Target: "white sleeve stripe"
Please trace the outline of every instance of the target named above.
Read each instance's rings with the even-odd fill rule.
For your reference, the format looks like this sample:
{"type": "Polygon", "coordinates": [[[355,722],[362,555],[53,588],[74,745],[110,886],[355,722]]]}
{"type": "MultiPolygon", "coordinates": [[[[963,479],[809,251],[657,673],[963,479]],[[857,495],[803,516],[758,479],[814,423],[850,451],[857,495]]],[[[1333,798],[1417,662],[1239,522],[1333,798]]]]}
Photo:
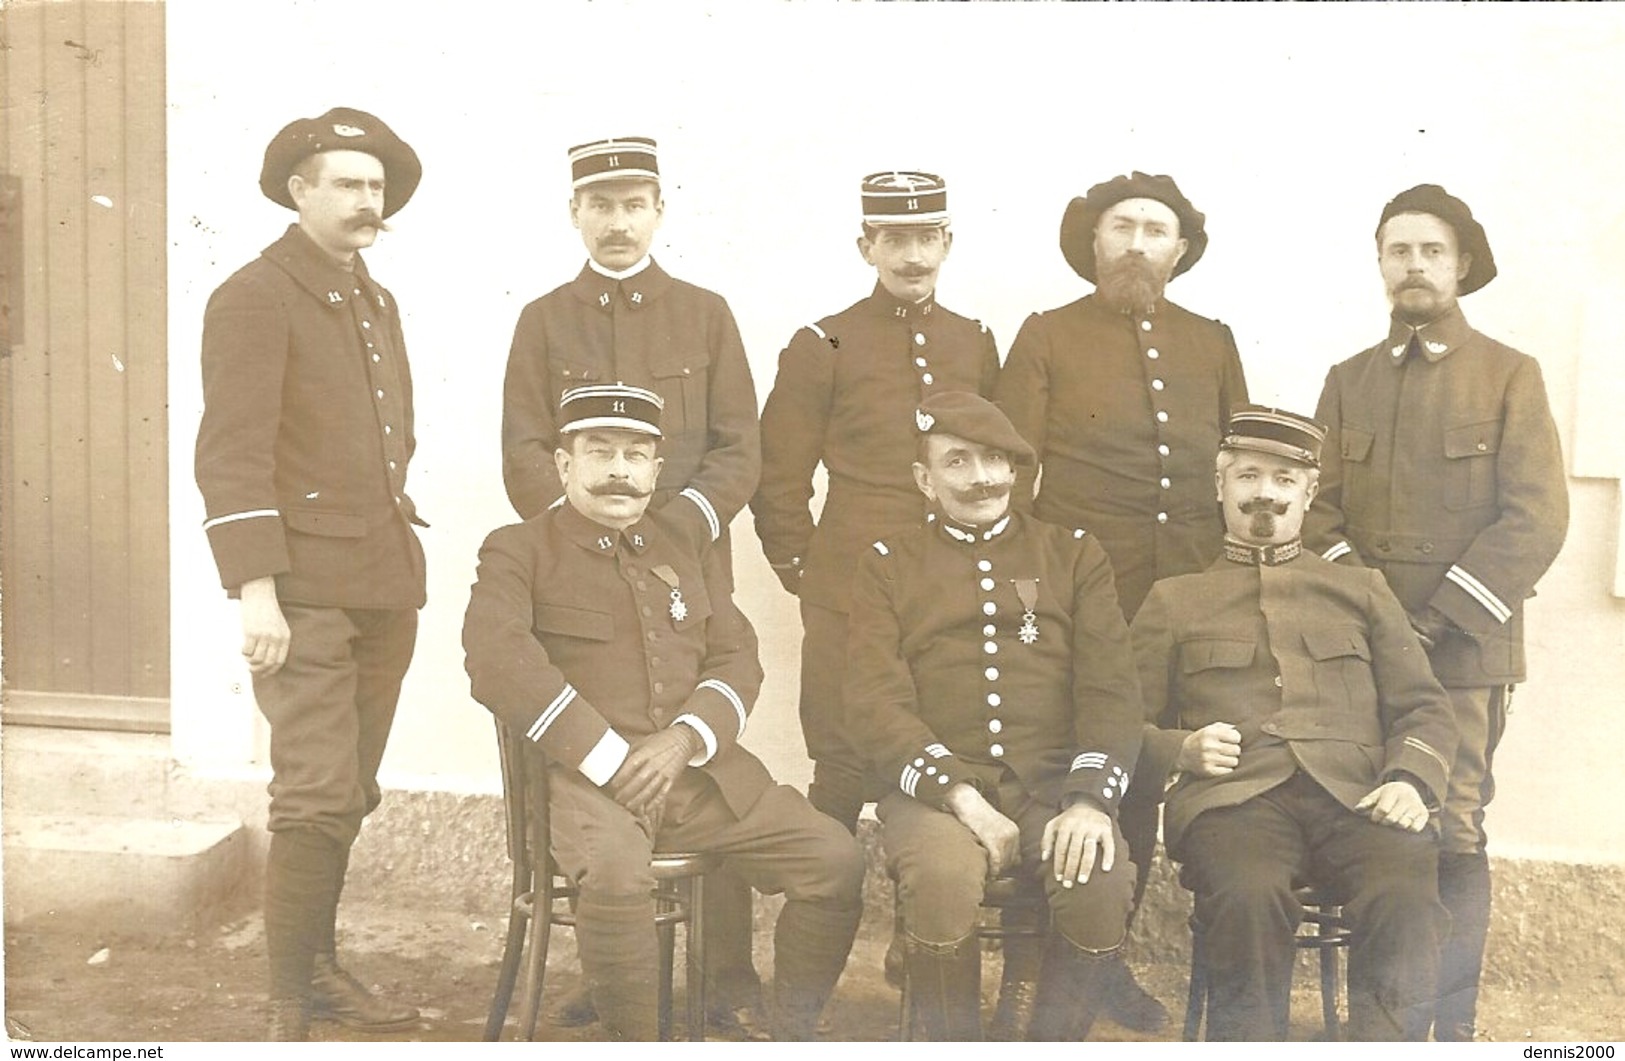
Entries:
{"type": "Polygon", "coordinates": [[[738,719],[738,732],[735,738],[743,736],[747,722],[747,713],[741,697],[728,684],[718,679],[710,678],[702,681],[697,685],[696,690],[708,688],[716,692],[729,702],[733,707],[738,719]]]}
{"type": "Polygon", "coordinates": [[[1450,765],[1438,751],[1416,737],[1406,737],[1402,743],[1407,746],[1412,747],[1426,754],[1436,761],[1444,771],[1448,774],[1450,770],[1450,765]]]}
{"type": "Polygon", "coordinates": [[[1446,577],[1457,585],[1471,596],[1500,623],[1505,623],[1511,616],[1512,610],[1475,577],[1457,565],[1453,565],[1446,573],[1446,577]]]}
{"type": "Polygon", "coordinates": [[[810,324],[805,326],[821,339],[827,339],[826,333],[816,324],[810,324]]]}
{"type": "Polygon", "coordinates": [[[674,719],[673,724],[687,724],[699,734],[704,744],[704,749],[689,761],[688,766],[703,766],[717,755],[717,742],[715,734],[709,725],[696,715],[685,713],[674,719]]]}
{"type": "Polygon", "coordinates": [[[566,684],[561,692],[532,724],[526,732],[527,737],[533,741],[539,741],[561,713],[576,698],[577,693],[573,686],[566,684]]]}
{"type": "Polygon", "coordinates": [[[916,792],[916,787],[921,775],[920,771],[911,765],[904,765],[899,781],[899,789],[908,795],[914,796],[916,792]]]}
{"type": "Polygon", "coordinates": [[[1323,559],[1330,561],[1335,561],[1343,556],[1353,552],[1352,546],[1346,541],[1339,541],[1324,551],[1322,555],[1323,559]]]}
{"type": "Polygon", "coordinates": [[[680,491],[680,496],[687,498],[699,507],[709,526],[713,543],[720,537],[721,525],[717,512],[707,498],[696,489],[689,487],[680,491]]]}
{"type": "Polygon", "coordinates": [[[630,747],[628,742],[613,729],[609,729],[582,761],[578,769],[588,780],[601,787],[609,781],[624,762],[630,747]]]}
{"type": "Polygon", "coordinates": [[[202,526],[205,531],[224,524],[244,520],[257,518],[280,517],[280,512],[276,509],[259,509],[246,511],[224,515],[212,518],[205,521],[202,526]]]}

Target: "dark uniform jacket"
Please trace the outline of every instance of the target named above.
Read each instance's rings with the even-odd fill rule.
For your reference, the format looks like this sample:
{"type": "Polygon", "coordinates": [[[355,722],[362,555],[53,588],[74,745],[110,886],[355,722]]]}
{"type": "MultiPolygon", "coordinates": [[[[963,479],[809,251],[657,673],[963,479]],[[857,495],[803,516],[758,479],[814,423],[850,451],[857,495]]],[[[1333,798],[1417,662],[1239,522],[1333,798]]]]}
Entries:
{"type": "Polygon", "coordinates": [[[1538,362],[1471,329],[1458,307],[1418,331],[1419,354],[1405,354],[1413,329],[1396,321],[1385,341],[1334,367],[1327,376],[1316,414],[1328,427],[1320,492],[1305,522],[1305,543],[1328,558],[1368,564],[1381,571],[1405,608],[1415,614],[1433,605],[1466,633],[1445,636],[1431,653],[1435,672],[1446,687],[1476,687],[1524,680],[1523,603],[1555,558],[1569,524],[1566,473],[1538,362]]]}
{"type": "MultiPolygon", "coordinates": [[[[1091,295],[1063,307],[1028,317],[1013,343],[996,390],[997,401],[1038,454],[1043,473],[1034,510],[1043,521],[1086,528],[1105,548],[1116,574],[1118,595],[1126,615],[1132,616],[1155,579],[1204,569],[1217,555],[1224,528],[1214,494],[1213,460],[1232,406],[1248,401],[1239,353],[1229,327],[1162,300],[1148,316],[1124,315],[1091,295]]],[[[1031,494],[1031,476],[1018,483],[1018,506],[1031,494]]]]}
{"type": "Polygon", "coordinates": [[[473,695],[514,731],[540,744],[549,758],[603,785],[620,765],[628,742],[683,721],[695,726],[708,745],[702,765],[734,812],[742,816],[772,782],[764,766],[738,743],[762,682],[755,633],[729,596],[724,557],[708,548],[702,560],[692,542],[649,516],[622,532],[587,519],[567,502],[528,521],[494,530],[483,544],[462,636],[473,695]]]}
{"type": "Polygon", "coordinates": [[[424,557],[410,523],[422,525],[404,485],[414,446],[412,387],[398,310],[391,294],[372,280],[358,254],[352,271],[342,268],[295,225],[256,259],[233,275],[212,294],[205,313],[201,357],[204,410],[195,449],[195,474],[205,502],[207,532],[223,586],[233,595],[248,580],[274,574],[280,600],[314,605],[362,608],[417,608],[425,599],[424,557]]]}
{"type": "Polygon", "coordinates": [[[1147,732],[1147,742],[1169,745],[1154,758],[1166,762],[1189,733],[1217,721],[1237,726],[1242,738],[1240,764],[1230,773],[1208,778],[1183,775],[1167,793],[1164,838],[1175,859],[1185,830],[1203,810],[1240,804],[1281,784],[1301,769],[1350,810],[1373,789],[1402,773],[1419,782],[1422,799],[1432,805],[1442,796],[1458,739],[1451,705],[1399,603],[1377,572],[1332,564],[1292,543],[1269,551],[1230,546],[1208,571],[1158,581],[1131,626],[1147,722],[1161,730],[1147,732]]]}
{"type": "Polygon", "coordinates": [[[622,382],[652,390],[664,399],[661,452],[664,464],[653,506],[659,509],[679,493],[686,500],[669,514],[675,527],[699,542],[715,542],[754,492],[760,471],[758,416],[754,387],[737,325],[722,296],[671,277],[652,261],[634,276],[618,282],[587,267],[573,280],[525,306],[517,323],[506,370],[502,432],[504,478],[511,504],[524,519],[536,515],[564,494],[555,466],[558,403],[564,391],[580,385],[622,382]]]}
{"type": "Polygon", "coordinates": [[[806,602],[846,612],[858,560],[871,541],[917,525],[925,514],[924,499],[913,481],[911,466],[916,443],[915,411],[925,398],[938,391],[965,391],[990,396],[999,370],[995,341],[984,325],[948,311],[930,299],[920,304],[903,303],[878,284],[870,296],[845,310],[797,331],[781,355],[776,379],[762,414],[762,482],[751,504],[757,533],[770,563],[779,566],[802,561],[799,595],[806,602]],[[828,471],[828,493],[816,526],[810,509],[815,469],[821,460],[828,471]]]}
{"type": "Polygon", "coordinates": [[[1038,802],[1057,807],[1078,795],[1115,816],[1138,754],[1141,726],[1138,688],[1126,625],[1114,595],[1110,564],[1093,538],[1013,513],[984,531],[972,531],[933,513],[926,524],[865,551],[852,602],[846,694],[849,715],[875,770],[887,784],[938,808],[952,783],[965,780],[989,793],[1009,770],[1038,802]],[[1022,599],[1024,581],[1032,604],[1032,635],[1022,636],[1028,605],[1022,599]]]}

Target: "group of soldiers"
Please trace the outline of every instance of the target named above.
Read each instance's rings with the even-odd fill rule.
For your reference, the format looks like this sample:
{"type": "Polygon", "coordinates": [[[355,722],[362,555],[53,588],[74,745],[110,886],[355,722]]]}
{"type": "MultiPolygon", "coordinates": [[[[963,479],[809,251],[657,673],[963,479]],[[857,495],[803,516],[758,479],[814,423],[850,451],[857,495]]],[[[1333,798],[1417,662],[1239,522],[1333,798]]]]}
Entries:
{"type": "MultiPolygon", "coordinates": [[[[1230,329],[1167,301],[1165,286],[1203,256],[1206,220],[1169,177],[1136,172],[1097,184],[1064,211],[1060,249],[1094,293],[1026,320],[1003,362],[986,327],[935,303],[937,276],[953,245],[946,181],[928,172],[884,171],[862,179],[859,253],[878,275],[870,295],[792,335],[761,411],[739,331],[723,297],[667,275],[649,254],[664,208],[656,143],[626,136],[570,148],[571,216],[590,256],[578,276],[523,308],[509,353],[503,394],[502,469],[517,521],[485,539],[462,633],[473,697],[550,761],[551,860],[575,885],[583,990],[553,1012],[559,1023],[600,1022],[606,1038],[655,1038],[658,988],[650,858],[656,849],[702,849],[723,857],[706,893],[711,1022],[748,1038],[813,1039],[859,928],[865,860],[855,831],[872,803],[902,916],[885,971],[910,978],[919,1027],[935,1040],[1086,1038],[1098,1013],[1150,1032],[1168,1018],[1120,957],[1162,831],[1203,931],[1212,1039],[1284,1039],[1300,885],[1328,888],[1351,917],[1350,1034],[1365,1039],[1471,1039],[1490,902],[1483,816],[1512,685],[1523,680],[1522,604],[1561,546],[1567,523],[1565,473],[1537,362],[1471,329],[1456,301],[1496,275],[1486,235],[1465,204],[1433,184],[1402,191],[1381,212],[1375,244],[1393,312],[1385,340],[1332,368],[1314,417],[1253,405],[1230,329]],[[806,795],[778,783],[740,742],[763,679],[754,629],[735,604],[730,523],[748,506],[769,565],[801,605],[800,719],[814,773],[806,795]],[[1043,899],[1037,941],[1008,940],[997,1008],[983,1027],[976,918],[988,882],[1007,878],[1043,899]],[[785,897],[774,931],[773,990],[765,992],[752,960],[752,890],[785,897]],[[815,513],[817,467],[829,485],[815,513]]],[[[289,124],[266,148],[261,191],[299,215],[284,235],[214,292],[205,315],[197,473],[222,586],[241,601],[244,653],[271,736],[270,844],[265,884],[271,1039],[304,1039],[315,1016],[374,1031],[411,1025],[418,1011],[372,992],[337,964],[334,924],[352,841],[381,796],[376,778],[426,589],[406,471],[416,441],[399,310],[359,257],[415,192],[422,170],[415,152],[374,115],[343,108],[289,124]]]]}

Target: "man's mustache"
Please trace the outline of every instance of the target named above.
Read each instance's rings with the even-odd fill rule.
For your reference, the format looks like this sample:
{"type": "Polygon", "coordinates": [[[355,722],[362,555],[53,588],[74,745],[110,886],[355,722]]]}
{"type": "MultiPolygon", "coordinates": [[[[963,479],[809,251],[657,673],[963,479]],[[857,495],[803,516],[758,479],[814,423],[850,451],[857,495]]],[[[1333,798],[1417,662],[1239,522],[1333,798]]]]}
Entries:
{"type": "Polygon", "coordinates": [[[623,496],[633,498],[643,498],[651,495],[653,490],[644,490],[629,482],[614,481],[589,487],[588,492],[595,496],[623,496]]]}
{"type": "Polygon", "coordinates": [[[957,501],[969,503],[999,498],[1009,495],[1011,488],[1011,484],[989,484],[981,486],[974,486],[954,491],[953,495],[957,501]]]}
{"type": "Polygon", "coordinates": [[[1289,504],[1285,502],[1276,502],[1261,498],[1256,498],[1240,504],[1239,509],[1241,513],[1250,515],[1262,512],[1267,512],[1278,516],[1287,514],[1289,504]]]}
{"type": "Polygon", "coordinates": [[[352,229],[373,228],[382,232],[391,231],[390,227],[377,212],[367,210],[361,212],[349,221],[349,225],[352,229]]]}

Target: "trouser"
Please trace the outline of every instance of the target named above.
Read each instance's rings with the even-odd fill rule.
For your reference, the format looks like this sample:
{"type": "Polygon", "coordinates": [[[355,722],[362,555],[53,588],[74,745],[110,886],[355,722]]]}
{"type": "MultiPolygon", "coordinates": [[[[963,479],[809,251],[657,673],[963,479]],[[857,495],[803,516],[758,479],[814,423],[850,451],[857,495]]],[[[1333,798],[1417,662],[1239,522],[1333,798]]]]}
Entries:
{"type": "Polygon", "coordinates": [[[807,792],[810,803],[854,833],[864,803],[878,801],[882,793],[857,749],[863,735],[850,732],[845,715],[842,682],[846,671],[848,614],[802,601],[801,610],[803,629],[799,709],[804,738],[815,769],[807,792]]]}
{"type": "MultiPolygon", "coordinates": [[[[884,796],[877,807],[888,868],[896,881],[909,948],[910,977],[916,982],[916,1011],[933,1039],[978,1039],[981,1035],[979,1004],[980,949],[974,936],[988,868],[986,852],[972,833],[950,812],[934,809],[898,791],[884,796]]],[[[1089,1023],[1098,998],[1071,998],[1059,1003],[1057,993],[1077,992],[1088,986],[1078,965],[1085,957],[1111,954],[1123,941],[1134,876],[1121,833],[1114,831],[1117,858],[1111,871],[1103,871],[1097,863],[1087,882],[1065,889],[1039,856],[1044,829],[1058,810],[1032,801],[1017,781],[1005,780],[989,800],[1018,825],[1021,863],[1014,873],[1031,877],[1045,892],[1050,910],[1052,941],[1047,956],[1041,948],[1025,947],[1024,962],[1044,962],[1044,969],[1023,969],[1019,978],[1040,981],[1040,1001],[1034,1027],[1040,1037],[1055,1037],[1065,1023],[1045,1009],[1089,1010],[1089,1023]]]]}
{"type": "Polygon", "coordinates": [[[1206,980],[1210,986],[1209,1038],[1216,1040],[1285,1040],[1287,1033],[1295,932],[1304,912],[1293,894],[1296,882],[1313,879],[1342,901],[1352,928],[1348,983],[1351,1038],[1363,1040],[1425,1039],[1441,943],[1448,919],[1438,899],[1435,867],[1438,846],[1432,837],[1378,824],[1343,807],[1308,775],[1300,772],[1283,784],[1240,805],[1203,811],[1188,827],[1179,845],[1187,884],[1195,893],[1195,921],[1203,937],[1206,980]]]}
{"type": "Polygon", "coordinates": [[[1451,928],[1442,950],[1435,1027],[1439,1039],[1469,1032],[1476,1023],[1476,1004],[1491,911],[1491,880],[1484,827],[1485,808],[1495,793],[1492,771],[1493,755],[1504,730],[1511,692],[1510,687],[1448,688],[1460,736],[1440,817],[1443,829],[1438,868],[1440,898],[1451,917],[1451,928]]]}
{"type": "Polygon", "coordinates": [[[708,777],[698,770],[686,770],[668,796],[657,836],[649,836],[643,823],[575,771],[555,770],[550,777],[552,853],[559,870],[579,887],[577,945],[593,1002],[607,1033],[617,1038],[648,1039],[656,1035],[656,943],[650,860],[654,848],[701,850],[718,855],[758,892],[787,896],[775,930],[775,1031],[781,1035],[808,1038],[843,968],[861,915],[862,851],[855,841],[787,785],[770,787],[742,817],[736,817],[708,777]]]}
{"type": "Polygon", "coordinates": [[[376,777],[393,720],[402,680],[414,650],[418,615],[414,609],[339,609],[288,603],[282,609],[290,628],[289,654],[282,669],[253,679],[257,704],[270,725],[271,797],[268,826],[273,835],[267,860],[264,903],[272,998],[302,997],[307,994],[314,955],[333,952],[337,906],[353,842],[365,815],[377,807],[381,797],[376,777]]]}

